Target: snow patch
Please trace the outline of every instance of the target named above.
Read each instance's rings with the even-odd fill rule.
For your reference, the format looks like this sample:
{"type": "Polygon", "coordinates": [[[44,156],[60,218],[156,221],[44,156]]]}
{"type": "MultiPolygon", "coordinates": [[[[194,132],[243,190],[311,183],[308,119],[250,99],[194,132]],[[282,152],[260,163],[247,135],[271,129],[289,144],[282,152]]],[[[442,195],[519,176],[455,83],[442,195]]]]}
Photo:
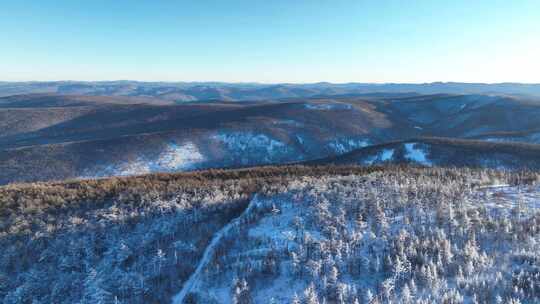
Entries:
{"type": "Polygon", "coordinates": [[[336,152],[336,153],[341,154],[349,152],[355,149],[362,148],[367,146],[370,145],[370,141],[366,139],[336,139],[329,143],[330,148],[336,152]]]}
{"type": "Polygon", "coordinates": [[[127,176],[145,174],[155,172],[171,172],[189,170],[195,169],[206,160],[206,159],[195,144],[191,142],[186,142],[181,145],[171,142],[154,158],[147,156],[141,155],[132,160],[125,160],[115,164],[111,164],[99,169],[94,169],[91,174],[85,174],[85,176],[90,177],[123,176],[127,176]]]}
{"type": "Polygon", "coordinates": [[[489,142],[501,142],[512,141],[501,137],[486,137],[488,138],[484,138],[483,140],[489,142]]]}
{"type": "Polygon", "coordinates": [[[352,105],[348,104],[340,103],[329,103],[321,104],[311,103],[308,103],[304,104],[305,108],[311,110],[348,110],[352,109],[352,105]]]}
{"type": "Polygon", "coordinates": [[[192,169],[195,165],[195,164],[203,162],[205,158],[201,153],[197,147],[191,142],[188,142],[183,145],[179,145],[172,143],[160,154],[154,165],[155,168],[151,169],[156,169],[175,170],[183,170],[192,169]]]}
{"type": "Polygon", "coordinates": [[[425,151],[422,150],[418,148],[416,148],[417,144],[418,143],[406,143],[405,146],[406,151],[405,158],[412,161],[428,166],[432,166],[432,162],[427,158],[425,151]]]}
{"type": "Polygon", "coordinates": [[[378,155],[370,156],[363,160],[363,164],[368,165],[373,165],[371,164],[389,161],[393,159],[394,153],[394,149],[384,149],[377,154],[378,155]]]}
{"type": "Polygon", "coordinates": [[[392,159],[394,154],[394,150],[392,149],[383,149],[381,156],[381,160],[383,161],[387,161],[392,159]]]}
{"type": "Polygon", "coordinates": [[[277,140],[271,138],[263,134],[256,134],[249,132],[234,132],[232,133],[224,133],[216,135],[213,138],[223,143],[230,149],[235,150],[239,150],[244,151],[255,148],[263,148],[269,152],[273,152],[279,148],[285,147],[285,144],[277,140]]]}
{"type": "Polygon", "coordinates": [[[151,168],[148,162],[144,161],[142,158],[138,158],[134,161],[121,163],[115,166],[108,166],[105,172],[105,176],[111,175],[112,176],[126,176],[135,175],[146,174],[151,172],[151,168]]]}
{"type": "Polygon", "coordinates": [[[234,163],[239,163],[243,165],[267,163],[282,161],[287,161],[296,160],[301,156],[294,153],[294,149],[282,142],[272,138],[264,134],[249,132],[237,132],[221,133],[213,136],[212,138],[226,147],[225,158],[234,163]]]}

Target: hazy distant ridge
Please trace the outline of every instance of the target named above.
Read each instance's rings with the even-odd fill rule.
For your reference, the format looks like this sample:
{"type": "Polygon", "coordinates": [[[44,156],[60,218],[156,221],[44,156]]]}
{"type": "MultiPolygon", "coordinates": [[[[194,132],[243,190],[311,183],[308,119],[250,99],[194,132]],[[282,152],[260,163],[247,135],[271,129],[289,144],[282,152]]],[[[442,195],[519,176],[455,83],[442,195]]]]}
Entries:
{"type": "Polygon", "coordinates": [[[329,96],[355,94],[382,93],[451,94],[497,94],[522,95],[540,97],[540,84],[506,83],[487,84],[479,83],[440,82],[417,84],[395,83],[378,84],[372,83],[342,83],[338,84],[322,82],[321,83],[293,84],[284,83],[278,84],[205,82],[150,82],[128,81],[107,81],[91,82],[69,81],[58,81],[54,82],[0,82],[0,96],[34,93],[51,93],[85,95],[153,97],[167,100],[180,101],[223,100],[235,101],[273,99],[300,97],[329,96]]]}

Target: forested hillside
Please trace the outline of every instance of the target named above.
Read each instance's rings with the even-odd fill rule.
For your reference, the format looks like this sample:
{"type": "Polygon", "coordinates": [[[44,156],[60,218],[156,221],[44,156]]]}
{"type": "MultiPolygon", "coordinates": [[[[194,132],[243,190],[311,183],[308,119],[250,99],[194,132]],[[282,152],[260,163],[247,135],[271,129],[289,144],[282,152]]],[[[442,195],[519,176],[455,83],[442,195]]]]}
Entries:
{"type": "Polygon", "coordinates": [[[213,171],[53,183],[11,185],[0,188],[0,246],[4,249],[0,262],[0,297],[4,303],[200,303],[535,303],[540,300],[540,230],[538,174],[529,172],[507,172],[484,170],[400,167],[318,167],[285,166],[237,170],[213,171]]]}
{"type": "MultiPolygon", "coordinates": [[[[414,155],[426,154],[426,159],[436,165],[460,165],[511,169],[535,166],[539,163],[535,156],[523,158],[527,151],[540,149],[520,144],[540,144],[540,103],[532,97],[501,95],[475,95],[371,93],[270,99],[253,101],[230,101],[226,99],[208,101],[178,103],[149,96],[101,96],[50,94],[31,94],[0,97],[0,184],[40,181],[134,175],[158,172],[171,172],[295,163],[335,157],[364,148],[374,150],[385,144],[407,141],[414,155]],[[426,137],[445,137],[447,142],[442,144],[424,145],[409,140],[426,137]],[[447,144],[457,139],[489,142],[481,150],[478,143],[447,144]],[[505,142],[513,142],[513,148],[509,153],[505,142]]],[[[401,162],[407,157],[400,156],[398,147],[391,147],[394,153],[379,156],[377,151],[356,162],[366,165],[397,156],[392,161],[401,162]]]]}
{"type": "Polygon", "coordinates": [[[356,149],[338,156],[309,161],[306,163],[315,164],[365,165],[364,166],[389,163],[409,163],[426,166],[469,167],[478,167],[508,170],[518,170],[523,169],[540,170],[540,145],[515,142],[498,142],[475,140],[468,140],[448,138],[440,138],[424,137],[369,146],[364,148],[356,149]]]}

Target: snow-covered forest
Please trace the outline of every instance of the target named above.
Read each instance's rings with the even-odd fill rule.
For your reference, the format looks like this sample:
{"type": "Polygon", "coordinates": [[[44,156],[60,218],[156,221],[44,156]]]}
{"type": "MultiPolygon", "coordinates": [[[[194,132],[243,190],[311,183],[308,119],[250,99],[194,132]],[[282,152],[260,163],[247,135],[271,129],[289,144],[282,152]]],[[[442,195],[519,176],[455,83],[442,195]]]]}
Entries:
{"type": "Polygon", "coordinates": [[[538,303],[540,299],[540,190],[538,174],[529,172],[508,172],[488,170],[399,167],[356,169],[282,167],[239,171],[215,178],[192,175],[187,178],[160,176],[137,180],[138,193],[120,191],[124,184],[134,183],[136,177],[91,183],[80,181],[61,185],[37,184],[12,192],[8,186],[0,190],[0,248],[0,300],[6,303],[376,303],[538,303]],[[48,190],[64,194],[61,198],[48,190]]]}

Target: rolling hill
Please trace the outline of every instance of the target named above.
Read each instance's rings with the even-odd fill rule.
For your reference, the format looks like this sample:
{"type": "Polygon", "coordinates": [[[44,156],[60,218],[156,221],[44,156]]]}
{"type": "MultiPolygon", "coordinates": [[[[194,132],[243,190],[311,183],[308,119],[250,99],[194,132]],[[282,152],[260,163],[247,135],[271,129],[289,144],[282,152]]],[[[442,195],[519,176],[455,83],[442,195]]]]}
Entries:
{"type": "Polygon", "coordinates": [[[511,170],[527,169],[540,170],[540,145],[535,144],[504,142],[492,142],[446,138],[418,138],[403,141],[393,142],[357,149],[341,155],[308,162],[308,164],[328,164],[351,165],[379,165],[387,163],[398,164],[406,163],[427,166],[464,167],[478,167],[511,170]]]}
{"type": "MultiPolygon", "coordinates": [[[[493,142],[520,141],[539,143],[537,134],[540,129],[540,104],[533,99],[493,95],[455,95],[441,94],[429,95],[384,93],[327,97],[299,98],[246,102],[233,102],[225,101],[177,103],[148,97],[66,95],[48,93],[11,96],[0,98],[0,183],[144,174],[151,172],[171,172],[211,168],[240,167],[273,164],[295,163],[337,156],[361,148],[377,149],[378,145],[397,142],[414,138],[439,137],[489,141],[493,142]]],[[[497,159],[504,157],[501,167],[518,167],[519,156],[506,153],[492,153],[487,149],[463,164],[496,167],[497,159]]],[[[459,146],[444,144],[432,144],[434,164],[460,164],[456,158],[468,143],[459,146]]],[[[493,151],[507,147],[492,143],[493,151]]],[[[397,153],[403,149],[393,148],[397,153]]]]}
{"type": "MultiPolygon", "coordinates": [[[[0,165],[2,173],[1,182],[100,176],[138,174],[157,171],[167,171],[291,162],[322,157],[341,153],[376,142],[380,142],[398,136],[387,117],[375,110],[375,105],[359,99],[337,100],[330,99],[298,100],[262,103],[226,103],[167,105],[104,102],[96,104],[72,105],[81,99],[76,95],[73,102],[66,101],[66,96],[58,96],[59,101],[54,101],[50,95],[43,106],[39,104],[43,96],[28,96],[26,100],[20,100],[20,104],[36,104],[33,108],[11,107],[0,108],[0,112],[10,116],[13,123],[6,122],[6,133],[0,136],[0,165]],[[53,102],[68,104],[62,107],[50,107],[53,102]]],[[[408,132],[400,128],[399,133],[408,132]]]]}

